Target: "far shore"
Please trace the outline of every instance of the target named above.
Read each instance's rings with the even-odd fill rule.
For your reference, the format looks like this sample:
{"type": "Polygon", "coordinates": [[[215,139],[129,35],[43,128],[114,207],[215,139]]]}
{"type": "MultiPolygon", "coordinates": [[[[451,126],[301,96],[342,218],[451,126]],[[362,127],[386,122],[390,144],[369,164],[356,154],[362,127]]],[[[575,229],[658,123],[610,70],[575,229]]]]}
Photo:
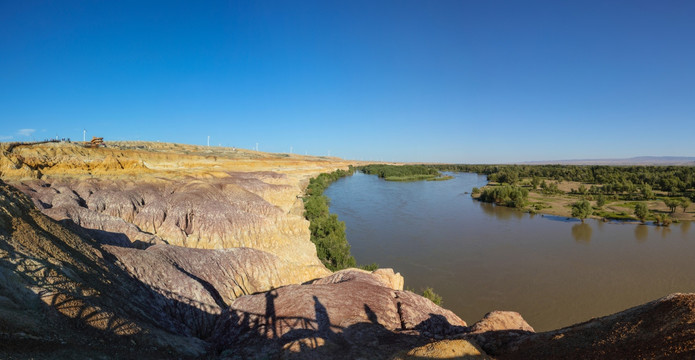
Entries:
{"type": "MultiPolygon", "coordinates": [[[[595,211],[589,218],[598,220],[642,223],[634,214],[634,207],[637,202],[645,202],[651,215],[644,220],[648,223],[653,221],[656,214],[666,215],[675,222],[684,221],[695,221],[695,205],[691,204],[685,211],[680,206],[672,213],[662,199],[646,200],[620,200],[608,199],[603,207],[598,207],[597,202],[592,196],[586,196],[595,211]]],[[[549,195],[543,193],[538,189],[532,189],[530,185],[522,185],[529,190],[527,205],[517,210],[537,214],[541,214],[572,218],[572,204],[581,200],[584,195],[572,193],[572,189],[578,189],[582,184],[588,188],[591,184],[569,181],[558,182],[553,180],[547,180],[548,183],[556,183],[561,193],[549,195]]],[[[480,189],[500,184],[492,182],[480,189]]],[[[472,194],[473,199],[478,199],[480,194],[472,194]]],[[[665,194],[655,191],[657,197],[665,194]]],[[[525,184],[528,179],[523,179],[520,183],[525,184]]]]}

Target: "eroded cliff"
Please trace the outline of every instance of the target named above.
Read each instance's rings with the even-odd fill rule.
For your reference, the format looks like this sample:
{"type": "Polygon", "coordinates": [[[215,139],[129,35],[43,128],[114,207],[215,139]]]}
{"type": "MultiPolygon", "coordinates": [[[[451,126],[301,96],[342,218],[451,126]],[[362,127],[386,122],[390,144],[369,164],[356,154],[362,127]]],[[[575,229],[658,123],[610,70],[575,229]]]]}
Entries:
{"type": "Polygon", "coordinates": [[[72,222],[58,222],[41,213],[26,196],[0,181],[0,199],[3,210],[0,219],[0,335],[6,340],[0,348],[0,355],[50,357],[57,352],[81,349],[78,354],[110,353],[115,351],[116,357],[130,357],[140,353],[153,357],[181,356],[186,357],[211,356],[239,353],[246,356],[258,351],[271,356],[294,353],[300,343],[320,340],[333,347],[341,348],[345,354],[371,350],[385,354],[427,342],[428,336],[455,334],[465,330],[465,323],[452,313],[415,294],[391,287],[403,281],[396,273],[382,270],[375,274],[358,270],[347,270],[300,285],[285,285],[296,282],[295,276],[302,265],[290,263],[271,253],[249,248],[217,249],[194,249],[165,244],[154,245],[145,249],[103,244],[88,231],[72,222]],[[396,343],[363,344],[362,325],[393,338],[396,343]]]}
{"type": "Polygon", "coordinates": [[[10,151],[5,147],[0,158],[2,177],[28,195],[39,209],[55,220],[72,222],[91,231],[91,235],[105,243],[120,246],[132,245],[142,248],[155,244],[170,244],[193,248],[218,249],[248,247],[272,253],[291,263],[305,266],[297,271],[297,281],[305,281],[329,274],[316,257],[315,247],[309,240],[308,224],[302,215],[303,204],[298,197],[308,178],[321,172],[346,167],[347,163],[336,160],[311,157],[277,156],[249,151],[170,144],[112,144],[107,148],[88,149],[70,143],[50,143],[41,145],[15,147],[10,151]]]}
{"type": "Polygon", "coordinates": [[[518,313],[496,311],[469,327],[455,314],[403,289],[403,277],[386,268],[372,273],[351,268],[331,274],[318,260],[303,216],[303,203],[298,197],[311,176],[349,165],[339,159],[266,154],[250,151],[169,144],[113,143],[108,148],[86,149],[74,144],[47,144],[0,149],[0,240],[0,358],[58,358],[75,357],[130,358],[378,358],[382,359],[463,358],[679,358],[695,356],[695,294],[677,294],[607,317],[551,332],[536,333],[518,313]]]}

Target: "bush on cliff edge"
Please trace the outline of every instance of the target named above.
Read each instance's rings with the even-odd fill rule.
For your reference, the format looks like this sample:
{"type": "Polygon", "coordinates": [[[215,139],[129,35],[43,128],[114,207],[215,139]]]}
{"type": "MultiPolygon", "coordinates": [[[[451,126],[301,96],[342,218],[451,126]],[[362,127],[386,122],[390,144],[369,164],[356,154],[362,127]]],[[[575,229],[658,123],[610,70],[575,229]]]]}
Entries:
{"type": "Polygon", "coordinates": [[[304,198],[305,218],[310,221],[311,240],[316,246],[318,257],[329,270],[333,271],[356,266],[356,261],[350,253],[350,246],[347,241],[345,233],[345,223],[339,220],[337,215],[329,213],[329,199],[322,193],[332,182],[354,173],[354,169],[351,165],[349,171],[337,170],[331,173],[325,173],[311,179],[304,198]]]}

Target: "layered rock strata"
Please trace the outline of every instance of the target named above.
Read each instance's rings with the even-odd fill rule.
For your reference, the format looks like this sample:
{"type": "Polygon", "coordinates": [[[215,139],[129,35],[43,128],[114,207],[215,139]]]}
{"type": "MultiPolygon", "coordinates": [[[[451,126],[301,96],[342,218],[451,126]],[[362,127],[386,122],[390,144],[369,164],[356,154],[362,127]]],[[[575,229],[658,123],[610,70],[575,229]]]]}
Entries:
{"type": "Polygon", "coordinates": [[[494,311],[470,327],[454,314],[411,292],[403,291],[403,277],[387,268],[370,273],[352,269],[330,274],[316,258],[298,196],[310,176],[347,165],[335,159],[311,158],[169,144],[114,144],[111,148],[85,149],[72,143],[4,148],[0,144],[0,174],[25,194],[0,180],[0,358],[255,358],[406,359],[455,357],[513,359],[695,358],[695,294],[675,294],[616,314],[550,332],[535,333],[518,313],[494,311]]]}
{"type": "Polygon", "coordinates": [[[257,179],[253,173],[227,173],[220,177],[197,179],[162,179],[141,181],[110,179],[68,180],[34,180],[17,182],[17,187],[31,197],[36,206],[49,216],[57,220],[69,220],[82,227],[93,230],[93,234],[105,243],[121,246],[133,245],[142,248],[155,244],[169,244],[195,248],[222,249],[226,248],[249,247],[273,253],[295,263],[316,267],[314,277],[328,274],[316,257],[315,248],[309,240],[308,224],[302,216],[288,213],[291,206],[285,204],[286,209],[272,204],[257,194],[273,194],[277,199],[290,197],[288,193],[297,194],[287,185],[268,184],[257,179]]]}
{"type": "Polygon", "coordinates": [[[387,353],[426,342],[429,336],[445,336],[463,332],[466,324],[452,313],[417,295],[391,288],[403,278],[389,270],[378,271],[378,275],[358,270],[347,270],[300,285],[285,285],[297,282],[298,266],[267,252],[248,248],[210,250],[194,249],[162,244],[142,249],[102,244],[87,231],[74,223],[61,224],[39,212],[26,196],[0,181],[0,197],[3,211],[0,215],[0,301],[0,334],[14,344],[0,354],[25,354],[29,350],[21,344],[48,344],[52,350],[85,347],[86,351],[98,351],[87,343],[99,339],[117,339],[113,346],[126,355],[139,349],[158,349],[152,356],[163,356],[171,352],[183,357],[221,354],[260,348],[268,354],[280,356],[299,342],[320,339],[330,348],[335,345],[348,355],[371,348],[387,353]],[[380,334],[396,342],[363,344],[367,333],[380,334]]]}

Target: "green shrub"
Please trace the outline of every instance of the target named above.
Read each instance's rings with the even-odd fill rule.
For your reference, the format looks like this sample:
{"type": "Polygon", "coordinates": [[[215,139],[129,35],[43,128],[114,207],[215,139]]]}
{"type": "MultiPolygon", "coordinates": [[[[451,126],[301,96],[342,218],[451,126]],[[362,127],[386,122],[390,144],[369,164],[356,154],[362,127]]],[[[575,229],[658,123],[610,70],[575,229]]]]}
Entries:
{"type": "Polygon", "coordinates": [[[646,221],[645,220],[649,215],[649,211],[647,206],[644,202],[640,202],[636,204],[635,203],[634,213],[637,218],[642,222],[646,221]]]}
{"type": "Polygon", "coordinates": [[[350,247],[345,234],[345,223],[339,220],[337,215],[329,213],[329,198],[323,195],[323,191],[334,181],[354,173],[354,168],[350,167],[349,171],[338,170],[331,173],[324,173],[310,180],[304,199],[305,210],[304,215],[310,222],[311,241],[315,244],[318,256],[325,266],[333,271],[356,266],[356,261],[350,253],[350,247]]]}
{"type": "Polygon", "coordinates": [[[373,164],[359,167],[359,170],[370,175],[376,175],[379,177],[389,181],[410,181],[425,180],[437,178],[440,176],[440,172],[432,167],[421,165],[390,165],[373,164]]]}
{"type": "Polygon", "coordinates": [[[505,185],[487,187],[482,190],[479,200],[515,208],[520,208],[525,207],[528,196],[528,190],[519,186],[510,185],[504,184],[505,185]]]}
{"type": "Polygon", "coordinates": [[[596,203],[599,208],[602,208],[606,203],[606,199],[604,195],[602,194],[598,194],[596,198],[596,203]]]}
{"type": "Polygon", "coordinates": [[[593,210],[590,204],[587,200],[582,200],[573,204],[572,205],[572,211],[571,215],[574,217],[579,218],[582,222],[592,214],[593,210]]]}
{"type": "Polygon", "coordinates": [[[428,287],[423,291],[422,296],[430,300],[435,304],[441,306],[443,303],[442,297],[434,292],[434,290],[430,287],[428,287]]]}
{"type": "Polygon", "coordinates": [[[379,265],[378,264],[374,262],[374,263],[363,265],[359,266],[360,269],[368,271],[374,271],[378,269],[379,267],[379,265]]]}

